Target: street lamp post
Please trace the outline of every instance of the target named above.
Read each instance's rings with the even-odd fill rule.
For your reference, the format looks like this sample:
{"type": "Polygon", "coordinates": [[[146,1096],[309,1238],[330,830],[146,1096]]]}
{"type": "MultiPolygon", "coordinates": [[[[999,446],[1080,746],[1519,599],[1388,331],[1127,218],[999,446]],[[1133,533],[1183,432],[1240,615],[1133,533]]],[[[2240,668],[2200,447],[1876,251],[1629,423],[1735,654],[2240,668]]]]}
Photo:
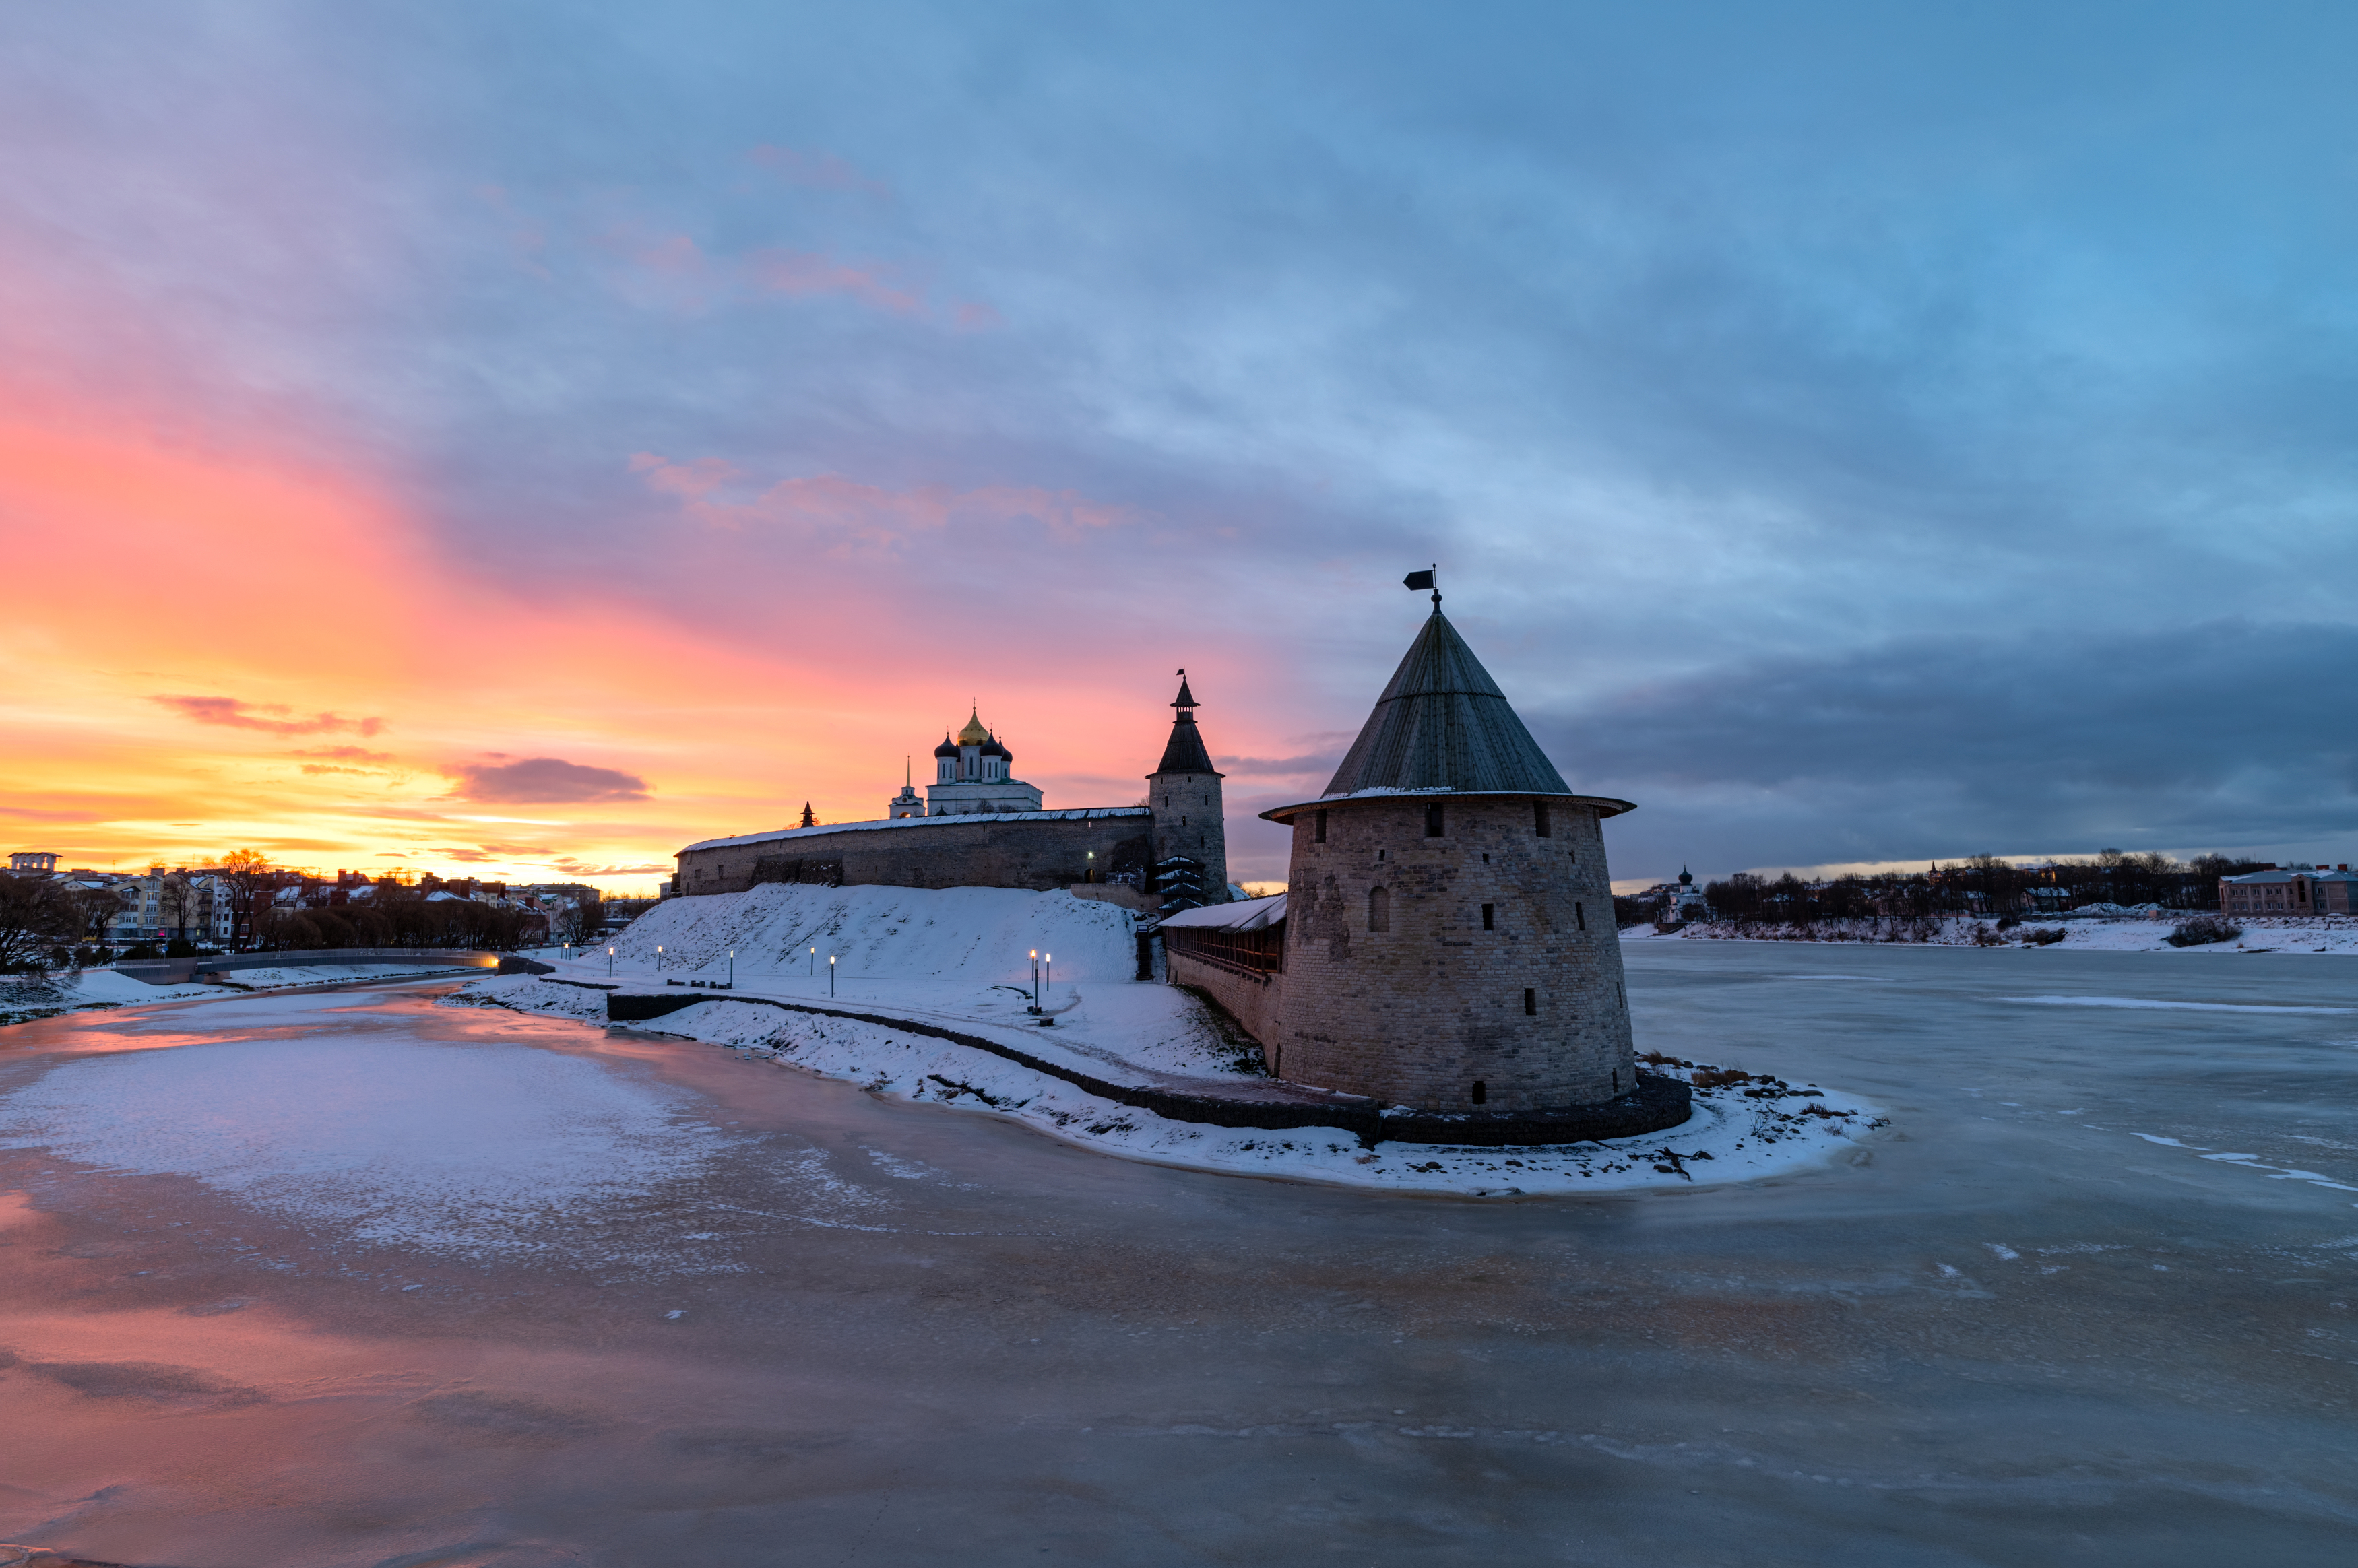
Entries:
{"type": "Polygon", "coordinates": [[[809,950],[810,956],[810,976],[815,979],[816,948],[814,945],[809,950]]]}
{"type": "Polygon", "coordinates": [[[1052,988],[1053,982],[1052,968],[1053,960],[1053,954],[1043,954],[1043,962],[1044,979],[1047,987],[1052,988]]]}
{"type": "Polygon", "coordinates": [[[610,945],[607,950],[609,957],[609,974],[611,979],[613,973],[615,948],[610,945]]]}
{"type": "Polygon", "coordinates": [[[837,956],[831,954],[829,958],[830,969],[830,999],[836,995],[836,974],[837,956]]]}
{"type": "Polygon", "coordinates": [[[729,987],[733,989],[733,947],[729,952],[729,987]]]}
{"type": "Polygon", "coordinates": [[[1027,1011],[1035,1013],[1039,1011],[1039,989],[1040,976],[1039,949],[1032,949],[1029,953],[1031,968],[1032,990],[1031,1003],[1027,1011]]]}

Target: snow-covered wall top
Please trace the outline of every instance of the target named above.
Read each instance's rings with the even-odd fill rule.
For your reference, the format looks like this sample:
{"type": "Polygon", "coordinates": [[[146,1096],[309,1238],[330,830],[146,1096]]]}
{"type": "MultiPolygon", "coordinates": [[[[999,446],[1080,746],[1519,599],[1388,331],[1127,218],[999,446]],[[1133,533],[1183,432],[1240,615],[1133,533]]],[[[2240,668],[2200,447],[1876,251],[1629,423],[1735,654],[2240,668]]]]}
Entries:
{"type": "Polygon", "coordinates": [[[719,973],[734,947],[739,977],[808,966],[813,945],[819,968],[832,952],[844,976],[892,976],[913,979],[1026,980],[1032,949],[1053,952],[1058,979],[1123,982],[1134,977],[1137,960],[1131,915],[1116,904],[1076,899],[1066,892],[991,888],[926,890],[883,885],[823,886],[775,883],[740,892],[667,901],[634,921],[613,944],[624,963],[654,965],[660,945],[665,973],[719,973]]]}
{"type": "Polygon", "coordinates": [[[1011,813],[968,814],[868,820],[708,839],[688,845],[680,852],[805,839],[848,832],[921,830],[925,828],[973,825],[977,823],[1081,821],[1132,816],[1144,818],[1152,815],[1146,806],[1082,808],[1011,813]]]}
{"type": "Polygon", "coordinates": [[[1287,894],[1282,893],[1256,899],[1200,906],[1162,919],[1162,928],[1185,928],[1250,931],[1262,929],[1284,919],[1287,894]]]}

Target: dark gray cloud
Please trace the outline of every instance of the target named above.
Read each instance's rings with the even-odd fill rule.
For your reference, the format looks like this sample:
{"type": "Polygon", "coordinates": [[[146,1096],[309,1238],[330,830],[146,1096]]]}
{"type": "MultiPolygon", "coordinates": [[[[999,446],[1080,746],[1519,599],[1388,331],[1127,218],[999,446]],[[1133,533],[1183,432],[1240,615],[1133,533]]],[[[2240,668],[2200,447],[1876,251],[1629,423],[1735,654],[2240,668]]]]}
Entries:
{"type": "Polygon", "coordinates": [[[641,777],[625,772],[544,757],[516,761],[460,764],[451,772],[460,784],[454,797],[480,804],[557,804],[633,801],[648,799],[648,786],[641,777]]]}
{"type": "MultiPolygon", "coordinates": [[[[1232,666],[1206,730],[1275,781],[1358,723],[1402,646],[1398,575],[1437,557],[1458,622],[1570,773],[1644,806],[1613,831],[1638,860],[1745,865],[2079,847],[2302,842],[2345,830],[2348,773],[2310,718],[2331,684],[2303,651],[2342,647],[2358,568],[2358,211],[2345,198],[2358,104],[2342,77],[2358,12],[2211,5],[1744,5],[990,7],[882,1],[857,7],[597,5],[284,9],[175,3],[103,27],[72,7],[21,7],[0,25],[0,236],[23,307],[0,322],[0,357],[56,364],[62,341],[139,373],[178,406],[369,466],[480,574],[695,625],[777,623],[815,680],[852,690],[896,658],[996,690],[1084,688],[1112,647],[1232,666]],[[913,544],[860,534],[903,496],[981,497],[913,544]],[[825,482],[871,498],[825,527],[763,498],[825,482]],[[1060,497],[1119,510],[1108,525],[1073,528],[1060,497]],[[665,476],[736,512],[716,527],[665,476]],[[828,605],[892,608],[828,624],[828,605]]],[[[232,707],[248,727],[318,721],[232,707]]]]}
{"type": "Polygon", "coordinates": [[[1686,860],[1710,869],[1953,858],[1969,853],[2303,847],[2351,860],[2358,835],[2358,696],[2339,675],[2358,661],[2358,629],[2336,623],[2264,624],[2223,620],[2134,633],[1909,640],[1823,659],[1790,659],[1714,671],[1637,688],[1577,713],[1527,713],[1535,732],[1578,787],[1638,801],[1642,808],[1612,826],[1617,874],[1650,876],[1686,860]]]}

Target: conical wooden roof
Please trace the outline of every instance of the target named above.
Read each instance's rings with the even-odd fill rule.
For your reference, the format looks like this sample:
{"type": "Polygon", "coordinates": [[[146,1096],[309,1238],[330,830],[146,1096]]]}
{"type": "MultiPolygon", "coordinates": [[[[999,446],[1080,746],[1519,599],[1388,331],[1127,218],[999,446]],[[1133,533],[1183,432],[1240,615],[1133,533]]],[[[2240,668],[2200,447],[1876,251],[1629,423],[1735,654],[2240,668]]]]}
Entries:
{"type": "Polygon", "coordinates": [[[1191,696],[1183,672],[1179,697],[1172,705],[1178,710],[1164,753],[1154,773],[1147,777],[1172,773],[1210,773],[1217,775],[1192,710],[1199,706],[1191,696]]]}
{"type": "Polygon", "coordinates": [[[1500,689],[1437,606],[1401,662],[1325,793],[1330,796],[1383,789],[1574,795],[1574,792],[1539,747],[1500,689]]]}

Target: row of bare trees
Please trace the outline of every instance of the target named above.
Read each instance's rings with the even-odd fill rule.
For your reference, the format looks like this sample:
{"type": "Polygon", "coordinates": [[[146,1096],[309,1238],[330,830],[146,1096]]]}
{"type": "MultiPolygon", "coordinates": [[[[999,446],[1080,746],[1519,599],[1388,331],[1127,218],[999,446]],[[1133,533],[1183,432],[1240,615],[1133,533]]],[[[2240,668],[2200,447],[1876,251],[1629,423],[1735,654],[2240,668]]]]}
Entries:
{"type": "Polygon", "coordinates": [[[498,951],[513,950],[521,945],[524,914],[520,910],[462,900],[436,901],[381,893],[369,903],[338,908],[270,908],[256,918],[254,946],[265,952],[362,947],[465,948],[498,951]]]}
{"type": "MultiPolygon", "coordinates": [[[[389,946],[513,950],[525,939],[527,918],[524,910],[460,899],[430,900],[419,890],[387,881],[377,885],[367,901],[336,908],[289,909],[273,903],[287,874],[274,870],[259,851],[238,849],[203,874],[174,871],[157,879],[155,926],[213,934],[221,913],[228,913],[237,940],[267,950],[389,946]]],[[[84,886],[58,876],[0,871],[0,973],[77,960],[76,944],[108,944],[124,902],[119,885],[84,886]]],[[[611,914],[637,913],[636,905],[602,904],[594,888],[576,888],[574,903],[551,914],[549,940],[588,945],[596,941],[611,914]]],[[[103,954],[84,946],[78,957],[103,961],[103,954]]],[[[194,951],[194,945],[178,939],[169,952],[194,951]]]]}
{"type": "MultiPolygon", "coordinates": [[[[2008,918],[2056,914],[2095,903],[2131,906],[2157,904],[2169,910],[2216,910],[2218,879],[2259,868],[2259,862],[2212,854],[2183,863],[2165,855],[2131,853],[2107,849],[2089,857],[2024,867],[1994,856],[1976,856],[1925,872],[1843,876],[1821,882],[1806,882],[1789,872],[1774,879],[1744,872],[1705,884],[1704,894],[1715,919],[1739,925],[1801,925],[1869,918],[1920,919],[1955,914],[2008,918]]],[[[1656,919],[1662,912],[1640,897],[1616,899],[1621,925],[1656,919]]]]}

